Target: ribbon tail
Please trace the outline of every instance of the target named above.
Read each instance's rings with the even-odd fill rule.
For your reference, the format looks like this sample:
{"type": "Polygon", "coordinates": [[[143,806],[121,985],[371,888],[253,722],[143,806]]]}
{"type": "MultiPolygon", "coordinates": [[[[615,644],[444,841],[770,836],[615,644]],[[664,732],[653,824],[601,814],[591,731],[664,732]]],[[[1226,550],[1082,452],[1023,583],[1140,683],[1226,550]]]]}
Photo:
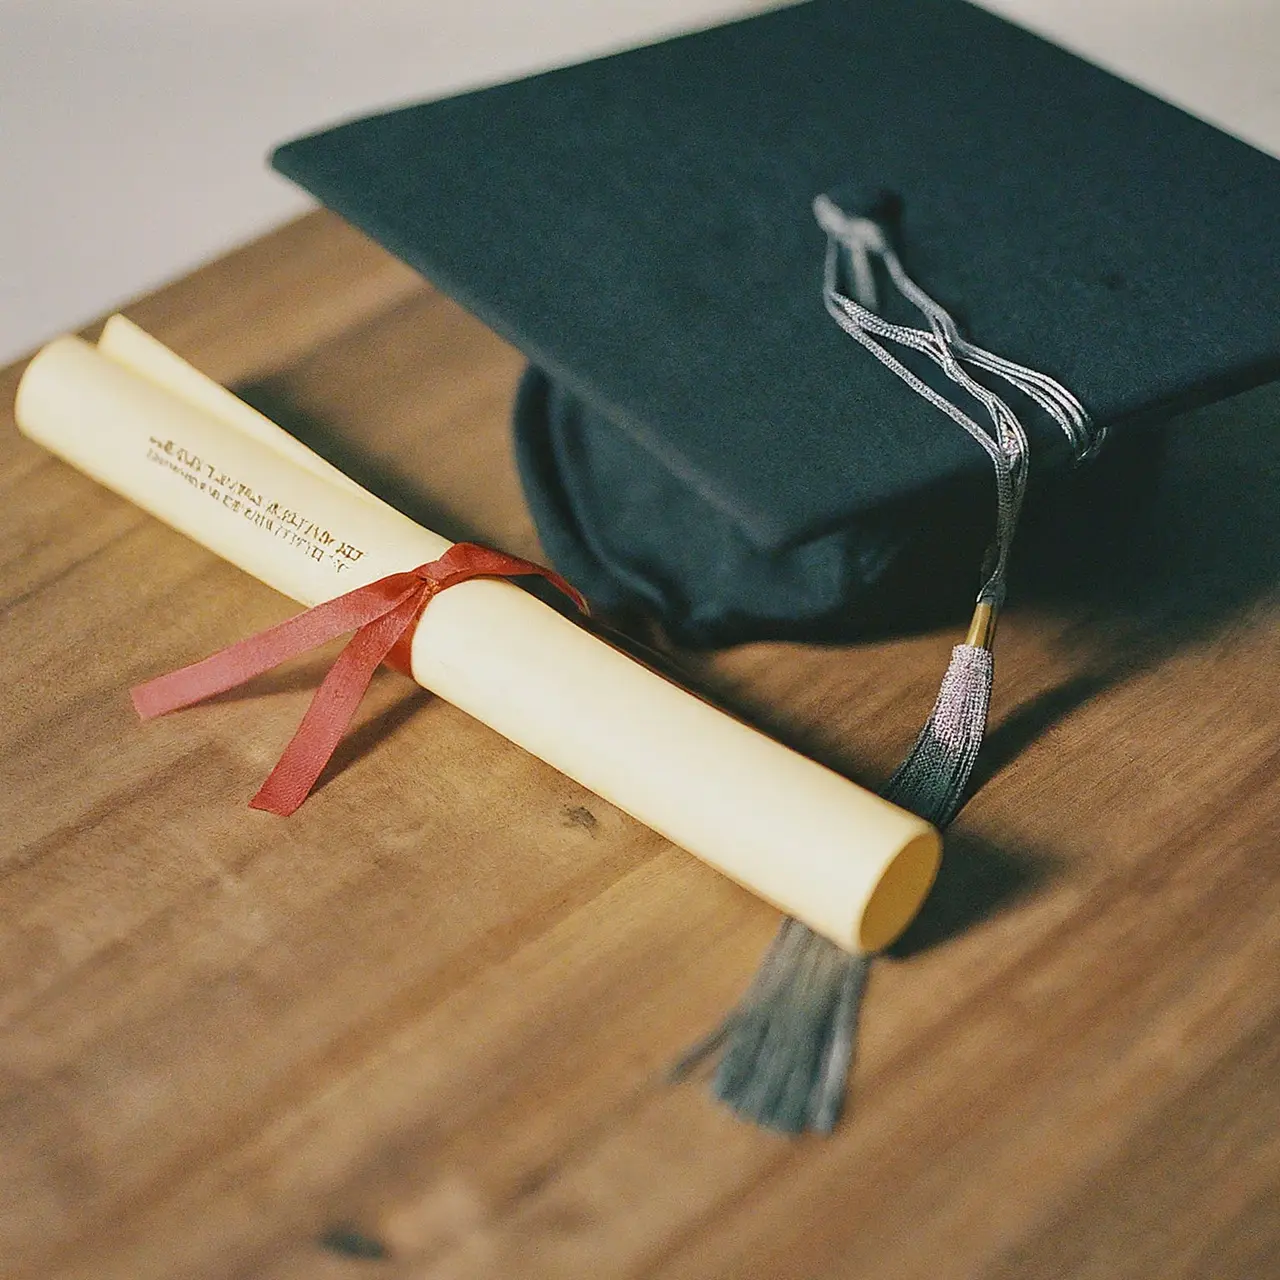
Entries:
{"type": "Polygon", "coordinates": [[[394,575],[321,604],[260,633],[233,644],[200,661],[136,686],[130,693],[140,719],[147,720],[193,704],[240,685],[303,652],[363,626],[396,609],[404,600],[418,596],[422,583],[412,573],[394,575]]]}
{"type": "Polygon", "coordinates": [[[346,730],[375,673],[402,635],[413,625],[424,603],[421,589],[398,603],[393,609],[361,626],[326,676],[291,741],[249,806],[283,816],[291,815],[307,798],[346,730]]]}

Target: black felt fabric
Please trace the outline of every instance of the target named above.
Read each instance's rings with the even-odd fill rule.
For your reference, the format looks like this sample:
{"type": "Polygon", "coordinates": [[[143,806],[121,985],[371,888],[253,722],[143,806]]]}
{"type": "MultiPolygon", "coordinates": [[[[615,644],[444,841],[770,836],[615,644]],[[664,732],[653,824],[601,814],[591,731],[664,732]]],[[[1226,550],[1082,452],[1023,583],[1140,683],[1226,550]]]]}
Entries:
{"type": "Polygon", "coordinates": [[[842,639],[933,620],[972,597],[990,522],[991,486],[985,475],[965,476],[938,485],[928,494],[860,513],[831,530],[781,549],[753,545],[738,522],[708,501],[567,390],[531,365],[522,379],[515,410],[516,453],[525,492],[547,553],[560,571],[584,589],[598,610],[656,618],[678,641],[698,647],[766,637],[842,639]]]}
{"type": "MultiPolygon", "coordinates": [[[[1097,420],[1122,433],[1176,409],[1260,382],[1280,371],[1280,163],[962,0],[815,0],[791,9],[523,81],[346,124],[280,148],[274,164],[413,265],[527,353],[534,367],[521,396],[517,439],[527,490],[550,554],[590,594],[643,603],[688,638],[723,638],[824,622],[874,597],[879,582],[924,542],[983,544],[991,520],[985,456],[956,427],[842,334],[821,306],[823,237],[809,210],[816,193],[893,192],[902,205],[896,234],[906,267],[981,346],[1050,374],[1070,388],[1097,420]]],[[[1038,469],[1063,468],[1067,451],[1050,423],[1031,420],[1038,469]]]]}

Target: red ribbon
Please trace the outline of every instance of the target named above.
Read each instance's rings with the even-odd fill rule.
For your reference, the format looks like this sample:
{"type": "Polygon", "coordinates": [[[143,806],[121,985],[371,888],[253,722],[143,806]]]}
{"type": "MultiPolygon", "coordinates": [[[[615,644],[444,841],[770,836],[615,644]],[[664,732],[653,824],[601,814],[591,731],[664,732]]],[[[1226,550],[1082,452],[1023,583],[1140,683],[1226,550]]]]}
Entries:
{"type": "Polygon", "coordinates": [[[144,721],[193,704],[240,685],[295,656],[351,631],[356,632],[322,682],[292,740],[251,803],[251,807],[286,816],[297,810],[309,794],[347,728],[379,665],[408,641],[429,600],[444,589],[476,577],[542,576],[569,597],[581,612],[588,612],[585,600],[566,580],[543,566],[472,543],[457,543],[438,559],[409,571],[393,574],[309,609],[282,623],[236,643],[196,663],[137,686],[132,691],[133,706],[144,721]]]}

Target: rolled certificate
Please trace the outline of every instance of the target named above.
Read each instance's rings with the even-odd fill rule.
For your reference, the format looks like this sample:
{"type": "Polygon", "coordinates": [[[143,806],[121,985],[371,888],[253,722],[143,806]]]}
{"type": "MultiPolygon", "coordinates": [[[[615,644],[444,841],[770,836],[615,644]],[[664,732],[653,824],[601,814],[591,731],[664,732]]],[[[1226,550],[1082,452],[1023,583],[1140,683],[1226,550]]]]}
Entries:
{"type": "MultiPolygon", "coordinates": [[[[879,950],[905,929],[929,890],[940,858],[940,838],[932,826],[727,715],[633,660],[508,581],[485,579],[461,583],[435,596],[413,633],[410,669],[418,682],[849,951],[879,950]]],[[[66,461],[292,599],[311,605],[441,556],[451,544],[391,508],[122,318],[110,321],[97,348],[71,336],[55,340],[33,359],[19,387],[16,414],[20,430],[66,461]]]]}

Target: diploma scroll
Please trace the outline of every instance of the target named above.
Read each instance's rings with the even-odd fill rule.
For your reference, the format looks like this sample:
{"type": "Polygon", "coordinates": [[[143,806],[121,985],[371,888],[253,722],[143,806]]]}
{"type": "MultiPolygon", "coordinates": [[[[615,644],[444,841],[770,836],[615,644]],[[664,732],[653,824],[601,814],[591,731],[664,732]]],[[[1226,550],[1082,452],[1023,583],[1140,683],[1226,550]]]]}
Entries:
{"type": "MultiPolygon", "coordinates": [[[[414,631],[410,664],[416,681],[849,951],[873,950],[887,945],[911,920],[932,883],[940,855],[940,837],[930,825],[714,708],[631,659],[508,581],[485,579],[462,583],[434,597],[414,631]]],[[[114,318],[97,348],[71,336],[55,340],[33,359],[20,385],[16,412],[20,430],[67,462],[291,598],[310,606],[438,557],[452,544],[392,509],[122,318],[114,318]]]]}

